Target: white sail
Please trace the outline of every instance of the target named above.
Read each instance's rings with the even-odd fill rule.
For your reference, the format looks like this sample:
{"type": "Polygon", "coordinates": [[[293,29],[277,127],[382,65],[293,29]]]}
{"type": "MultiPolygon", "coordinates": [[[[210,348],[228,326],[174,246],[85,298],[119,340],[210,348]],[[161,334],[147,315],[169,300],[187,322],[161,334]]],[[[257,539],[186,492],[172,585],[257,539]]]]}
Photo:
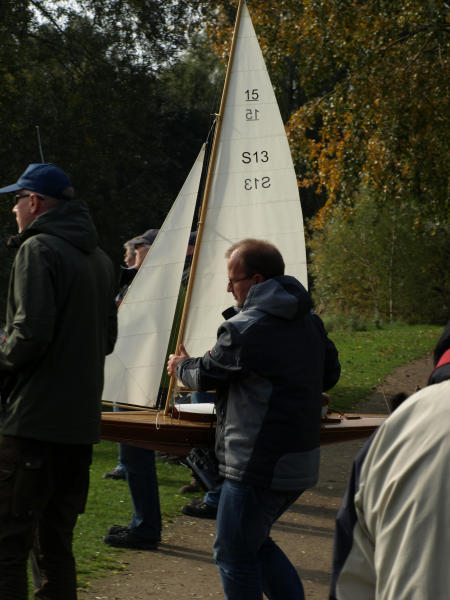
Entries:
{"type": "Polygon", "coordinates": [[[307,287],[307,276],[303,224],[297,181],[283,123],[265,64],[245,2],[235,31],[236,41],[233,63],[229,67],[229,82],[226,98],[221,102],[224,106],[207,212],[203,232],[184,338],[187,351],[193,356],[201,355],[214,344],[217,328],[222,320],[221,312],[232,303],[232,297],[226,292],[227,276],[224,255],[228,247],[236,241],[250,237],[268,240],[280,249],[286,264],[286,273],[296,277],[307,287]]]}
{"type": "Polygon", "coordinates": [[[165,359],[179,292],[184,263],[190,234],[202,169],[204,154],[203,147],[186,181],[126,294],[119,308],[118,321],[118,339],[113,353],[106,358],[103,401],[151,407],[156,404],[162,374],[165,367],[165,359]]]}

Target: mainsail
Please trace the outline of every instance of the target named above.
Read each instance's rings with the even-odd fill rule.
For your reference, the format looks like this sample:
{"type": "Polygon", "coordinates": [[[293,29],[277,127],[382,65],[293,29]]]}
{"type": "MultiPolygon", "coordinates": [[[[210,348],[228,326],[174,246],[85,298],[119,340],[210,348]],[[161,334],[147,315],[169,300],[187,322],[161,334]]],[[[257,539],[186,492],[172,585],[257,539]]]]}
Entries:
{"type": "Polygon", "coordinates": [[[269,240],[279,248],[286,263],[286,273],[296,277],[307,287],[306,257],[302,214],[297,182],[285,130],[271,83],[246,4],[242,1],[236,22],[234,47],[228,68],[228,84],[225,88],[220,110],[221,126],[217,131],[217,149],[211,171],[212,178],[194,280],[184,337],[185,348],[193,356],[201,355],[214,345],[217,328],[222,320],[221,313],[231,302],[226,290],[227,275],[224,255],[231,243],[250,237],[269,240]]]}

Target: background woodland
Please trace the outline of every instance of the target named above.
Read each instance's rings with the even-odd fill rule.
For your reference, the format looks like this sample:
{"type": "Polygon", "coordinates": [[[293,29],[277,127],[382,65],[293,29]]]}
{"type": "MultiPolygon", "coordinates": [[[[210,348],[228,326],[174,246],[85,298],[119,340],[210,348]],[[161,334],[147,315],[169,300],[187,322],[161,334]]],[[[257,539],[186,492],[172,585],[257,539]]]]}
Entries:
{"type": "MultiPolygon", "coordinates": [[[[444,323],[450,314],[449,173],[449,19],[447,3],[441,0],[368,1],[346,0],[247,0],[285,122],[297,173],[306,228],[310,284],[318,311],[378,322],[392,321],[444,323]]],[[[58,164],[70,174],[78,196],[88,204],[99,232],[101,244],[119,266],[124,241],[149,228],[160,226],[209,131],[218,107],[237,1],[215,2],[160,0],[4,0],[0,5],[0,185],[13,183],[29,163],[41,161],[36,132],[39,127],[45,161],[58,164]]],[[[14,255],[0,243],[0,315],[4,312],[8,274],[14,255]]],[[[0,235],[3,240],[16,231],[11,202],[4,196],[0,205],[0,235]]]]}

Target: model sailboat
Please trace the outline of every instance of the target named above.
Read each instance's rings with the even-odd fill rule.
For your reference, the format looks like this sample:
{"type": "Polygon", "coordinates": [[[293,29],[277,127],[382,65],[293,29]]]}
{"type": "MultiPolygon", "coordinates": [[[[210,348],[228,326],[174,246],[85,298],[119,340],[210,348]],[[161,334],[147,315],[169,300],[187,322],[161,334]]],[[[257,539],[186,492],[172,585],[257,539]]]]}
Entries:
{"type": "MultiPolygon", "coordinates": [[[[307,286],[307,272],[302,213],[296,177],[284,127],[270,80],[245,1],[240,0],[220,109],[217,119],[197,228],[198,232],[189,283],[186,292],[186,302],[178,336],[192,356],[203,355],[214,343],[222,312],[231,303],[226,288],[227,276],[224,254],[233,243],[248,237],[267,239],[278,247],[286,262],[286,273],[294,276],[307,286]]],[[[199,421],[186,411],[171,411],[172,388],[167,396],[164,410],[158,411],[161,384],[177,302],[188,240],[192,225],[203,162],[203,149],[120,307],[119,314],[119,337],[113,354],[106,360],[104,401],[144,409],[132,412],[102,413],[102,438],[168,451],[174,454],[185,454],[193,447],[209,445],[214,435],[212,423],[199,421]]],[[[363,423],[353,437],[367,435],[366,427],[373,430],[383,419],[363,423]]],[[[345,417],[329,423],[329,441],[334,441],[336,425],[343,427],[345,417]]]]}

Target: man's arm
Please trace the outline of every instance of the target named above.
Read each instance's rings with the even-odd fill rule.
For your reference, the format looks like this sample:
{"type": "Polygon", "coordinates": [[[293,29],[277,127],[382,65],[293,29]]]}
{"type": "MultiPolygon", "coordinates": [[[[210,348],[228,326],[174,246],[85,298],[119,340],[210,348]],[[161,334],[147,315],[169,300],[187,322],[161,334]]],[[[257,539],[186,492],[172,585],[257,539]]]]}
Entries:
{"type": "Polygon", "coordinates": [[[5,340],[0,346],[0,369],[4,371],[14,371],[42,356],[53,336],[56,315],[54,286],[51,272],[51,257],[45,247],[40,248],[39,252],[28,244],[24,244],[18,251],[14,264],[14,278],[9,301],[14,308],[14,315],[6,333],[5,340]]]}
{"type": "Polygon", "coordinates": [[[314,311],[312,314],[314,322],[321,333],[325,346],[325,359],[324,363],[323,386],[324,391],[331,389],[338,381],[340,377],[341,368],[338,356],[338,352],[334,344],[328,335],[322,320],[314,311]]]}
{"type": "Polygon", "coordinates": [[[190,358],[183,347],[183,354],[169,356],[168,369],[169,375],[176,375],[185,385],[191,389],[202,391],[214,389],[229,382],[233,379],[246,374],[247,370],[242,361],[242,344],[238,343],[236,331],[226,322],[219,330],[218,339],[212,350],[207,352],[203,357],[190,358]]]}

